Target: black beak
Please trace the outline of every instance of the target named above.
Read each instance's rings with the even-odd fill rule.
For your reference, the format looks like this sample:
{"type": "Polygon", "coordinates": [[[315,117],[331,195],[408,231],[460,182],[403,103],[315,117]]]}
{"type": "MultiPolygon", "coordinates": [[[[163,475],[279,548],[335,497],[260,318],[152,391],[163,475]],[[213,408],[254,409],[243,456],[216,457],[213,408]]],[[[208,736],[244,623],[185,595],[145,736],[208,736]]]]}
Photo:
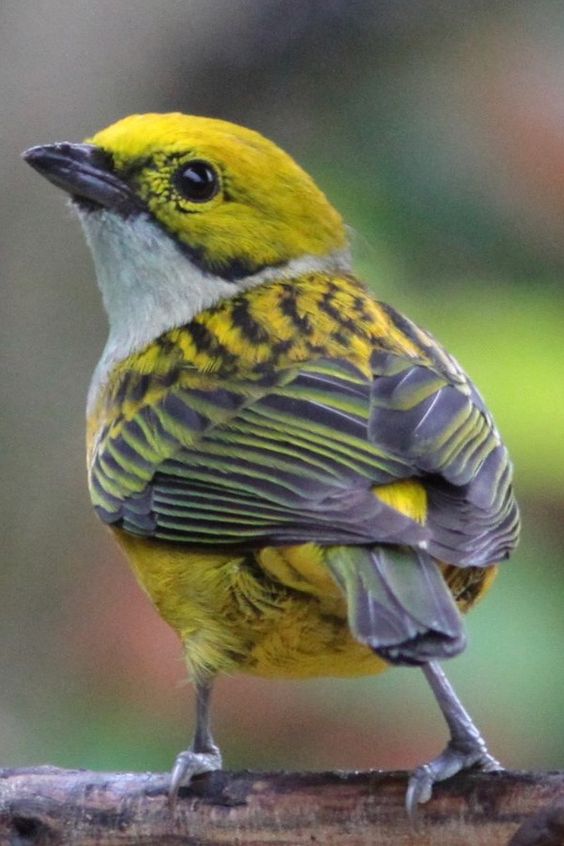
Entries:
{"type": "Polygon", "coordinates": [[[111,156],[95,146],[87,144],[73,144],[64,142],[31,147],[22,154],[25,161],[56,186],[68,192],[80,207],[92,210],[103,208],[114,211],[125,217],[140,213],[144,208],[143,204],[126,183],[115,174],[111,156]]]}

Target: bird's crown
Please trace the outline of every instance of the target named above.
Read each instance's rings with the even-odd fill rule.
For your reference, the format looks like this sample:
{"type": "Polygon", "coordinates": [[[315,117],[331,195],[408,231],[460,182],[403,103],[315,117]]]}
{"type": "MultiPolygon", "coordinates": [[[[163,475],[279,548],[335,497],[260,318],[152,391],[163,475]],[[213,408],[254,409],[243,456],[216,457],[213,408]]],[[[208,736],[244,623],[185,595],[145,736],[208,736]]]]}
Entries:
{"type": "Polygon", "coordinates": [[[123,181],[157,221],[207,269],[221,276],[236,278],[305,255],[322,256],[345,247],[345,234],[341,218],[307,174],[280,148],[256,132],[222,120],[173,113],[134,115],[125,118],[92,136],[86,142],[107,154],[110,171],[123,181]]]}

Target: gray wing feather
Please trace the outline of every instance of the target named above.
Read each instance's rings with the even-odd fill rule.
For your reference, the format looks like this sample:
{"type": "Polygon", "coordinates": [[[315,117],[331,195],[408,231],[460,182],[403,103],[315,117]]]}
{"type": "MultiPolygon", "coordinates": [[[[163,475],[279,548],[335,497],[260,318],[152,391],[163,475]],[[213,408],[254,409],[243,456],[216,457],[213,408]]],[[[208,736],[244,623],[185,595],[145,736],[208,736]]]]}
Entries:
{"type": "Polygon", "coordinates": [[[519,516],[511,485],[512,469],[507,451],[478,391],[453,361],[452,366],[440,368],[390,353],[377,352],[373,357],[374,381],[372,388],[369,437],[377,446],[410,463],[414,474],[424,478],[428,494],[428,512],[426,524],[430,532],[429,551],[443,561],[461,566],[482,566],[505,559],[516,545],[519,528],[519,516]]]}

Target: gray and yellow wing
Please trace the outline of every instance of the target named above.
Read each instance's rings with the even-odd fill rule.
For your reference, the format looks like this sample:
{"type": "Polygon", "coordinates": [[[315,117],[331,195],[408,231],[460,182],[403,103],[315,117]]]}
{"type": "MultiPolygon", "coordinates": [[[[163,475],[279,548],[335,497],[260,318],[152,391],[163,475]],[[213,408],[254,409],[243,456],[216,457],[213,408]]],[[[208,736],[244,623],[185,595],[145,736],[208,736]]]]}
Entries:
{"type": "Polygon", "coordinates": [[[267,375],[250,384],[236,379],[210,380],[206,390],[186,390],[173,384],[158,402],[141,406],[135,414],[101,435],[91,468],[91,496],[102,519],[135,534],[189,544],[288,545],[312,540],[325,545],[386,543],[426,547],[433,556],[453,564],[481,566],[506,557],[516,542],[519,517],[511,489],[511,467],[504,447],[478,393],[457,366],[438,347],[434,357],[409,358],[379,349],[374,351],[371,376],[342,360],[320,359],[291,370],[267,375]],[[429,510],[424,526],[419,525],[374,496],[373,488],[411,477],[420,478],[428,490],[429,510]]]}
{"type": "Polygon", "coordinates": [[[99,440],[90,472],[91,496],[101,519],[134,534],[193,544],[285,545],[311,541],[327,544],[362,544],[376,541],[417,544],[428,538],[426,530],[372,495],[372,487],[411,476],[409,464],[370,443],[367,436],[371,379],[344,361],[317,360],[295,370],[267,375],[251,383],[236,379],[208,380],[208,388],[186,390],[174,385],[159,402],[145,405],[132,417],[109,429],[99,440]]]}
{"type": "Polygon", "coordinates": [[[431,366],[422,361],[412,362],[392,353],[378,351],[372,356],[373,379],[368,439],[391,456],[401,456],[411,467],[414,475],[425,480],[428,498],[426,525],[430,533],[428,551],[439,560],[461,566],[478,566],[506,559],[516,544],[519,532],[519,514],[512,488],[512,467],[507,451],[479,393],[453,359],[446,356],[438,346],[434,346],[435,360],[431,366]]]}

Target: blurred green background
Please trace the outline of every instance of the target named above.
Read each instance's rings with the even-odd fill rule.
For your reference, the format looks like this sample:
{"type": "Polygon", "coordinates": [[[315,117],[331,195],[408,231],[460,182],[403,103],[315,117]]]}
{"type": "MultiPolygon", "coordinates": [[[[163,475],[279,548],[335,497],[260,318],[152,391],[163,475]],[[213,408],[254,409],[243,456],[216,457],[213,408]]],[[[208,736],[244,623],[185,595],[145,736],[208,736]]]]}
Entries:
{"type": "MultiPolygon", "coordinates": [[[[522,545],[488,597],[469,619],[470,649],[446,668],[496,754],[511,768],[564,767],[564,573],[563,560],[564,460],[564,5],[551,2],[418,2],[414,0],[119,0],[4,0],[0,5],[0,254],[2,281],[2,400],[0,686],[0,765],[48,762],[69,767],[164,769],[191,738],[194,704],[175,637],[153,612],[88,503],[83,454],[83,406],[89,378],[105,339],[105,320],[85,244],[62,196],[19,161],[20,150],[35,143],[79,139],[131,112],[178,110],[227,118],[254,127],[275,139],[309,169],[349,221],[359,269],[377,294],[429,328],[455,354],[481,387],[513,454],[524,525],[522,545]]],[[[442,749],[446,732],[420,672],[407,669],[360,681],[270,682],[241,677],[220,680],[214,705],[216,732],[229,767],[410,767],[442,749]]]]}

